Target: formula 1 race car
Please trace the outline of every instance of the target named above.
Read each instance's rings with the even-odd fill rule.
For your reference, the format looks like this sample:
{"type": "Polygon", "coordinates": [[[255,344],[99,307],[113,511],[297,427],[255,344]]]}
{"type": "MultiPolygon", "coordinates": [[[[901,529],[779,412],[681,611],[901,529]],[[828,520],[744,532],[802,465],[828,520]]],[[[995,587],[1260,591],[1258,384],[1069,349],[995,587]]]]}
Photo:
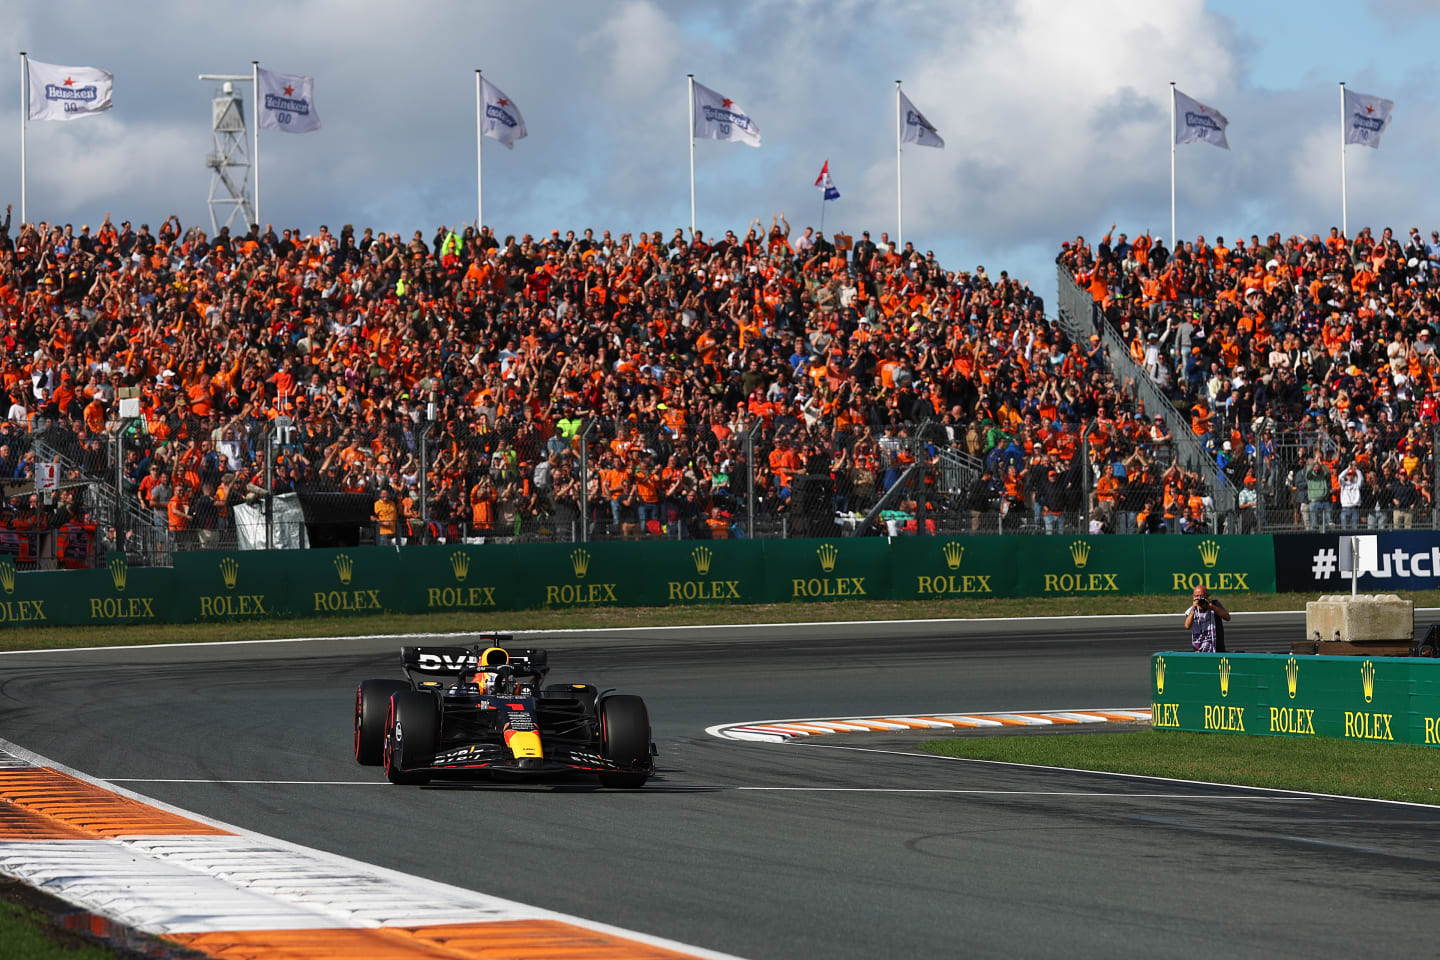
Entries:
{"type": "Polygon", "coordinates": [[[641,697],[601,692],[589,684],[541,685],[548,671],[548,653],[539,649],[505,649],[510,637],[496,635],[469,647],[402,646],[401,657],[405,680],[371,679],[358,684],[354,720],[354,756],[361,765],[382,765],[389,780],[398,784],[423,784],[434,778],[459,778],[500,774],[528,776],[567,773],[594,773],[606,787],[639,788],[653,773],[655,755],[647,709],[641,697]]]}

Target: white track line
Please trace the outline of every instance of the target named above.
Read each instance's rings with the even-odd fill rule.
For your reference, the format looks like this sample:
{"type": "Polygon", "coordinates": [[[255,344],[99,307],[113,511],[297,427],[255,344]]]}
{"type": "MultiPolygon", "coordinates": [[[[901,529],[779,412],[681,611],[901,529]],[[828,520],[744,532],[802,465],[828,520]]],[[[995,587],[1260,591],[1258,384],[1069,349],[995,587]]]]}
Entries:
{"type": "MultiPolygon", "coordinates": [[[[792,627],[914,625],[952,625],[982,623],[1036,623],[1105,620],[1180,620],[1181,616],[1174,613],[1151,614],[1106,614],[1021,617],[945,618],[921,618],[898,620],[854,620],[680,625],[658,626],[526,629],[493,631],[513,636],[611,634],[623,637],[629,634],[681,630],[770,630],[792,627]]],[[[412,638],[456,638],[473,637],[487,630],[452,632],[381,633],[337,636],[309,636],[265,639],[54,648],[0,651],[0,655],[67,653],[109,650],[137,650],[181,647],[280,644],[340,640],[403,639],[412,638]]],[[[1303,615],[1303,610],[1283,611],[1240,611],[1233,613],[1236,619],[1303,615]]],[[[1415,613],[1440,612],[1440,608],[1416,608],[1415,613]]]]}
{"type": "Polygon", "coordinates": [[[1299,799],[1330,799],[1403,806],[1424,809],[1437,815],[1435,821],[1420,821],[1440,824],[1440,806],[1416,802],[1351,796],[1308,791],[1158,776],[1022,763],[1018,762],[947,756],[935,754],[861,747],[843,744],[811,742],[806,745],[818,749],[842,750],[917,758],[921,759],[983,765],[1013,767],[1031,770],[1083,774],[1096,776],[1134,779],[1236,790],[1269,793],[1299,799]]]}
{"type": "Polygon", "coordinates": [[[924,794],[945,794],[1125,799],[1246,800],[1296,802],[1297,798],[1290,796],[1221,796],[1213,794],[1127,793],[1083,791],[1048,791],[950,788],[801,787],[742,786],[732,789],[752,792],[924,794]]]}

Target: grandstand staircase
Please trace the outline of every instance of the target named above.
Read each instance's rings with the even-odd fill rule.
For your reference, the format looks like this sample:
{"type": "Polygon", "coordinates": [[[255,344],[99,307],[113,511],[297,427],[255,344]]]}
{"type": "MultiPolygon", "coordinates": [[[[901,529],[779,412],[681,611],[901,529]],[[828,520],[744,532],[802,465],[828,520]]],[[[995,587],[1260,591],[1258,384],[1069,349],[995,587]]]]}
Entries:
{"type": "Polygon", "coordinates": [[[170,544],[167,530],[155,520],[154,516],[124,496],[122,492],[104,479],[85,475],[78,464],[45,441],[43,434],[37,434],[31,439],[37,462],[53,462],[57,464],[62,478],[79,474],[83,478],[80,484],[62,482],[62,488],[83,484],[86,506],[97,523],[114,527],[117,532],[128,531],[126,554],[142,556],[149,565],[170,565],[170,544]]]}
{"type": "Polygon", "coordinates": [[[1100,335],[1113,372],[1122,383],[1128,380],[1135,384],[1138,399],[1149,416],[1163,415],[1170,433],[1175,457],[1185,468],[1201,475],[1211,492],[1216,518],[1232,514],[1237,506],[1236,492],[1191,429],[1189,423],[1144,369],[1131,358],[1129,347],[1104,315],[1098,303],[1076,283],[1064,267],[1060,265],[1057,269],[1059,326],[1073,343],[1085,343],[1092,334],[1100,335]]]}

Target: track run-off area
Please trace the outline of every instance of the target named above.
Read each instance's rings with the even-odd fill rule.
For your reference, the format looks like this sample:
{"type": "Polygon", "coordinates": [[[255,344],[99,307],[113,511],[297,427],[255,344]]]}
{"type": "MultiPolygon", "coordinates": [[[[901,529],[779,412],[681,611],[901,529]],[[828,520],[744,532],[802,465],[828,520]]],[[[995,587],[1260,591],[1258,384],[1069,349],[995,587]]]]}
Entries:
{"type": "MultiPolygon", "coordinates": [[[[1236,956],[1429,956],[1440,913],[1432,888],[1440,858],[1440,808],[933,757],[914,749],[923,739],[989,730],[939,721],[1100,714],[1149,705],[1149,653],[1189,645],[1177,616],[672,628],[524,634],[517,642],[549,649],[552,682],[587,682],[646,698],[659,751],[657,776],[641,791],[604,790],[589,782],[394,785],[351,759],[354,685],[369,677],[399,677],[398,636],[0,654],[0,739],[247,841],[248,847],[376,868],[389,883],[373,911],[381,924],[407,912],[456,922],[454,905],[506,904],[517,920],[569,923],[596,936],[579,956],[643,955],[602,941],[627,936],[655,955],[725,955],[752,958],[1236,956]],[[785,718],[867,718],[862,731],[743,740],[712,734],[785,718]]],[[[1232,650],[1278,651],[1303,630],[1303,614],[1239,614],[1226,632],[1232,650]]],[[[1008,731],[1130,729],[1123,723],[994,723],[1008,731]]],[[[495,953],[433,952],[432,956],[525,956],[525,941],[489,935],[495,953]]]]}

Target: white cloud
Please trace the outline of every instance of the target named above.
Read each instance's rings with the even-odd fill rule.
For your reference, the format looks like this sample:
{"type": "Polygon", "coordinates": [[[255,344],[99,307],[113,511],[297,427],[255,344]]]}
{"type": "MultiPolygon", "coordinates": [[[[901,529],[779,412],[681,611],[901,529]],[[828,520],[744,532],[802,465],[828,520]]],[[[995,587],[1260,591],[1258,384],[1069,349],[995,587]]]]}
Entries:
{"type": "Polygon", "coordinates": [[[617,7],[596,30],[576,45],[582,54],[599,54],[607,71],[603,81],[603,88],[607,94],[621,100],[643,100],[653,94],[657,87],[673,83],[678,56],[684,42],[679,29],[662,9],[647,0],[629,0],[617,7]]]}

